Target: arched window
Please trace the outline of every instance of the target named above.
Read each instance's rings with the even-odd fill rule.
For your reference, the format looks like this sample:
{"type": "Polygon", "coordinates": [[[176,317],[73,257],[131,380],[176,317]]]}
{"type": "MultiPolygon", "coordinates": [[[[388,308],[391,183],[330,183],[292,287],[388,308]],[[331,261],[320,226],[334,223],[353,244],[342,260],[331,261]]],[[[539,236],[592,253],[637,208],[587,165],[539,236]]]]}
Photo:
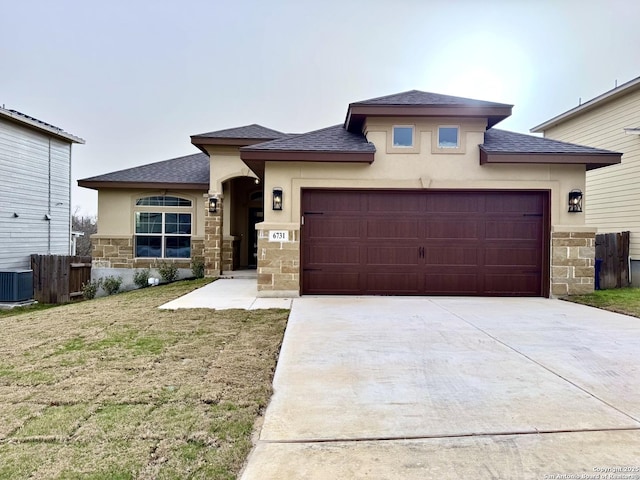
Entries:
{"type": "Polygon", "coordinates": [[[191,258],[192,213],[183,211],[193,206],[191,200],[173,196],[149,196],[136,199],[135,224],[135,256],[141,258],[191,258]]]}

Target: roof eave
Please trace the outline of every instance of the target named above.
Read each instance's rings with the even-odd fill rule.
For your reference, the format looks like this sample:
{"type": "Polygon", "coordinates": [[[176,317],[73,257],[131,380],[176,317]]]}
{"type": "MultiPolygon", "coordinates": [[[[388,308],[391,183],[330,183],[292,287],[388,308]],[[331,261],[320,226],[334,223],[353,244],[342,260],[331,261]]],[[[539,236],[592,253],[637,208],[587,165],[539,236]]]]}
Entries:
{"type": "Polygon", "coordinates": [[[538,125],[530,129],[530,133],[541,133],[548,129],[571,119],[581,114],[594,108],[603,103],[614,99],[640,87],[640,77],[638,77],[620,86],[606,92],[588,101],[554,117],[549,120],[538,125]]]}
{"type": "Polygon", "coordinates": [[[101,188],[124,189],[147,189],[151,188],[156,189],[169,189],[192,190],[202,190],[206,191],[210,188],[208,183],[186,183],[164,182],[146,182],[124,181],[116,181],[94,180],[87,179],[83,180],[78,180],[78,186],[91,189],[97,190],[101,188]]]}
{"type": "Polygon", "coordinates": [[[332,163],[359,163],[370,164],[374,162],[375,152],[333,151],[291,151],[269,150],[241,150],[240,158],[259,178],[264,179],[265,164],[267,161],[278,162],[309,162],[332,163]]]}
{"type": "Polygon", "coordinates": [[[85,144],[85,140],[62,130],[54,127],[42,124],[38,122],[14,113],[5,109],[0,108],[0,115],[6,119],[14,122],[45,133],[64,140],[70,143],[85,144]]]}
{"type": "Polygon", "coordinates": [[[191,136],[191,143],[197,147],[205,153],[207,153],[204,146],[208,145],[213,146],[228,146],[243,147],[263,143],[277,139],[278,138],[264,138],[260,139],[242,138],[220,138],[206,137],[194,135],[195,136],[191,136]]]}
{"type": "Polygon", "coordinates": [[[512,114],[513,105],[497,106],[440,105],[366,105],[350,104],[347,113],[344,125],[348,131],[361,132],[365,117],[451,117],[474,118],[487,118],[488,122],[487,128],[490,128],[508,117],[512,114]]]}
{"type": "Polygon", "coordinates": [[[621,163],[622,154],[618,153],[603,153],[591,154],[569,153],[532,153],[510,152],[488,152],[480,145],[480,164],[548,164],[569,165],[584,164],[588,170],[604,167],[621,163]]]}

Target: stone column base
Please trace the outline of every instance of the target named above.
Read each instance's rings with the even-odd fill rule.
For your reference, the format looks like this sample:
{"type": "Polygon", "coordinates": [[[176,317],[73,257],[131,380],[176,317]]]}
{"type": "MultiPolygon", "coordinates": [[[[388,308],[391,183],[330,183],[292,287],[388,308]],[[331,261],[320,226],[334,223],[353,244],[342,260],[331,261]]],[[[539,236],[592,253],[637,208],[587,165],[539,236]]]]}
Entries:
{"type": "Polygon", "coordinates": [[[595,229],[565,227],[561,229],[555,229],[551,234],[551,296],[563,296],[593,293],[595,284],[595,229]]]}

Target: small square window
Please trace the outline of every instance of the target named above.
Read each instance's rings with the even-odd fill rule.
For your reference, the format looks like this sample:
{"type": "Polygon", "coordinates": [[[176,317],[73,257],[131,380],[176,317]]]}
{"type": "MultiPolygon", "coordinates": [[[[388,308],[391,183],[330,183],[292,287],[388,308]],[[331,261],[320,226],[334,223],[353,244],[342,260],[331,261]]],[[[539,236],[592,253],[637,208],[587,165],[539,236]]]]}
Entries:
{"type": "Polygon", "coordinates": [[[414,130],[414,126],[393,126],[393,147],[413,147],[414,142],[413,140],[414,130]]]}
{"type": "Polygon", "coordinates": [[[438,127],[438,148],[459,148],[459,127],[438,127]]]}

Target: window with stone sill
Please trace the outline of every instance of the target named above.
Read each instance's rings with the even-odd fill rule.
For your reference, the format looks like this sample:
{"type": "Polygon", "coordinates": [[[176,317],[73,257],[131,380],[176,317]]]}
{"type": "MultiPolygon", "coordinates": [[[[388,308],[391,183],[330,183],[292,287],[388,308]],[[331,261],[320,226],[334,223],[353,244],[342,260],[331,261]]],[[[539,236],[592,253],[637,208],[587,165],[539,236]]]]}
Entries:
{"type": "Polygon", "coordinates": [[[139,198],[136,202],[136,207],[151,207],[135,212],[135,256],[139,258],[191,258],[192,213],[173,211],[159,211],[165,207],[171,207],[167,210],[180,210],[180,207],[187,208],[192,206],[191,200],[178,197],[160,196],[139,198]]]}

